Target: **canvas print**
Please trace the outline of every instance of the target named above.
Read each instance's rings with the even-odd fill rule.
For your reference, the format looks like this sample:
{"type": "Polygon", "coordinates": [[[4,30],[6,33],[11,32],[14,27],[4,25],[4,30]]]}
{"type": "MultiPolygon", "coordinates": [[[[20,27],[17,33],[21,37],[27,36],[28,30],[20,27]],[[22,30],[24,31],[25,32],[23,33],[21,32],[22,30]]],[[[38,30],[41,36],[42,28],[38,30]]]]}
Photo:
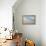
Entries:
{"type": "Polygon", "coordinates": [[[36,22],[36,16],[34,15],[26,15],[22,16],[22,23],[25,24],[35,24],[36,22]]]}

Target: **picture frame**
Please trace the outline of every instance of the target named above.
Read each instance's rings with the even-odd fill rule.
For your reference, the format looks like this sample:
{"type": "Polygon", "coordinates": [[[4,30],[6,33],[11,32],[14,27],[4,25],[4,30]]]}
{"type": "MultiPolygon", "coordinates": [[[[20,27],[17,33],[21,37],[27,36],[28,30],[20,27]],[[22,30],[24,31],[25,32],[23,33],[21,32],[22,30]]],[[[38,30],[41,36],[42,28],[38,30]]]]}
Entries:
{"type": "Polygon", "coordinates": [[[36,16],[34,15],[23,15],[22,18],[22,24],[27,25],[35,25],[36,23],[36,16]]]}

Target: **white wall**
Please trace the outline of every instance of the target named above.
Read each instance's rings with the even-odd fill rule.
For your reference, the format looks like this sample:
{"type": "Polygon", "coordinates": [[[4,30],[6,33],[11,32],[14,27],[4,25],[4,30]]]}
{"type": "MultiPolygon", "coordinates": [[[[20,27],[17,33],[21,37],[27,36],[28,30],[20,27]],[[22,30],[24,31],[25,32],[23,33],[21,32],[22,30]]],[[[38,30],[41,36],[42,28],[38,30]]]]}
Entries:
{"type": "Polygon", "coordinates": [[[42,0],[41,3],[41,37],[42,39],[41,38],[42,42],[42,46],[46,46],[46,0],[42,0]]]}
{"type": "Polygon", "coordinates": [[[40,16],[41,4],[40,5],[41,1],[39,0],[22,0],[22,4],[21,2],[17,7],[17,9],[15,5],[14,5],[13,9],[14,7],[13,11],[14,9],[14,13],[15,19],[14,17],[15,21],[15,28],[19,31],[17,32],[22,32],[23,33],[25,38],[28,37],[26,38],[31,39],[35,41],[36,45],[37,46],[41,46],[41,35],[40,22],[40,16]],[[22,22],[22,16],[24,15],[36,15],[36,25],[23,25],[22,22]]]}
{"type": "MultiPolygon", "coordinates": [[[[27,3],[24,1],[24,4],[22,2],[21,5],[20,4],[19,5],[17,4],[17,8],[16,8],[15,4],[13,10],[16,16],[15,16],[15,25],[16,25],[16,27],[19,31],[24,33],[24,36],[28,36],[26,34],[28,34],[29,37],[28,38],[30,37],[29,35],[31,35],[31,39],[32,37],[36,37],[34,38],[36,41],[39,40],[39,38],[41,38],[41,44],[42,44],[41,46],[46,46],[46,0],[41,0],[41,2],[40,2],[40,0],[39,1],[38,0],[36,1],[35,0],[32,0],[32,1],[30,0],[31,2],[27,3]],[[22,25],[22,15],[25,15],[25,14],[30,15],[30,14],[36,14],[36,15],[39,15],[37,16],[37,21],[35,26],[30,26],[30,25],[22,25]],[[34,8],[33,10],[31,10],[31,6],[30,5],[33,5],[34,8]],[[40,28],[41,30],[39,30],[38,26],[40,21],[40,26],[41,28],[40,28]],[[40,9],[41,10],[41,13],[39,13],[40,11],[38,11],[39,8],[41,7],[41,9],[40,9]],[[33,2],[36,2],[36,6],[37,8],[35,9],[35,4],[33,2]],[[33,11],[35,9],[36,10],[37,9],[37,12],[34,11],[34,12],[30,12],[33,11]],[[37,36],[35,34],[39,32],[40,34],[37,35],[37,36]],[[39,38],[37,39],[38,35],[41,35],[41,37],[39,36],[39,38]],[[41,3],[41,6],[40,6],[40,3],[41,3]],[[39,20],[39,17],[40,17],[40,20],[39,20]],[[36,30],[39,30],[38,32],[36,30]],[[32,2],[32,1],[34,1],[32,2]],[[30,4],[28,5],[28,4],[30,4]],[[17,9],[19,9],[17,10],[17,9]],[[40,16],[38,17],[38,16],[40,16]],[[36,27],[34,28],[34,27],[36,27]],[[26,5],[26,6],[25,6],[26,5]],[[29,6],[29,7],[28,7],[29,6]],[[39,6],[40,6],[40,7],[39,6]],[[14,11],[15,10],[15,11],[14,11]],[[39,20],[39,21],[38,20],[39,20]],[[35,29],[35,30],[34,30],[35,29]],[[36,38],[36,39],[35,38],[36,38]]],[[[39,43],[40,43],[40,40],[39,43]]],[[[23,2],[23,1],[22,1],[23,2]]],[[[38,42],[37,43],[38,43],[38,42]]]]}
{"type": "Polygon", "coordinates": [[[12,28],[12,7],[16,1],[17,0],[0,0],[0,27],[6,27],[10,29],[12,28]]]}

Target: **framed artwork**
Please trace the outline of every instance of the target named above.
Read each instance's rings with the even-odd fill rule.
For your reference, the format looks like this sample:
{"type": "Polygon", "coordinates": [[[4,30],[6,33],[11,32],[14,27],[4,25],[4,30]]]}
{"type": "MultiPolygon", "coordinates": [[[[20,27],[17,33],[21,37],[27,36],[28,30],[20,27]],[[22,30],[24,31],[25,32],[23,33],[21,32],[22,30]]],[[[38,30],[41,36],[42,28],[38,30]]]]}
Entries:
{"type": "Polygon", "coordinates": [[[22,24],[27,24],[28,25],[29,24],[34,25],[32,24],[36,24],[36,16],[34,15],[23,15],[22,18],[22,24]]]}

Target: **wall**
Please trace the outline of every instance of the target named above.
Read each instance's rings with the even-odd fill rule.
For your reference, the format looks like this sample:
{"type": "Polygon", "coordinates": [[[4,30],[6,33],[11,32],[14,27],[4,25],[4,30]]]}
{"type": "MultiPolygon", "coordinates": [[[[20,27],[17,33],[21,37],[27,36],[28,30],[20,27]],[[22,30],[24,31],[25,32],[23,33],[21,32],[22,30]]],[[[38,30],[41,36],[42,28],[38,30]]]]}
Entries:
{"type": "Polygon", "coordinates": [[[23,33],[23,37],[26,39],[27,37],[27,39],[31,39],[35,41],[36,45],[37,46],[41,46],[41,35],[40,22],[40,16],[41,4],[40,5],[41,1],[39,0],[22,0],[22,1],[19,5],[17,4],[18,5],[17,8],[15,4],[13,8],[14,17],[15,23],[14,21],[15,24],[15,28],[19,31],[17,32],[22,32],[23,33]],[[23,25],[22,22],[22,16],[24,15],[36,15],[36,25],[23,25]]]}
{"type": "Polygon", "coordinates": [[[12,8],[13,4],[17,1],[15,0],[0,0],[0,27],[6,27],[10,29],[12,29],[12,8]]]}
{"type": "Polygon", "coordinates": [[[46,46],[46,0],[42,0],[41,3],[41,36],[42,46],[46,46]]]}
{"type": "MultiPolygon", "coordinates": [[[[19,20],[22,20],[22,16],[21,15],[25,15],[25,12],[23,12],[24,14],[22,14],[22,11],[21,14],[19,14],[19,15],[18,14],[20,11],[18,10],[19,12],[17,12],[18,6],[20,6],[20,4],[19,4],[21,0],[20,1],[18,1],[19,3],[17,3],[13,6],[13,11],[14,11],[14,13],[16,15],[15,18],[16,18],[15,20],[17,19],[17,21],[15,21],[15,24],[16,26],[15,26],[20,32],[23,32],[24,36],[28,36],[25,34],[26,33],[28,32],[28,34],[31,34],[33,32],[35,36],[36,37],[35,33],[36,31],[34,32],[34,31],[29,31],[31,26],[28,25],[22,25],[22,21],[19,20]],[[27,29],[29,30],[27,31],[27,29]],[[16,23],[16,22],[18,22],[16,23]],[[16,8],[17,8],[17,9],[16,8]],[[17,13],[17,14],[16,13],[17,13]],[[17,15],[18,15],[18,16],[17,15]],[[20,16],[20,17],[19,16],[20,16]],[[30,32],[31,32],[31,33],[30,32]]],[[[43,44],[41,46],[46,46],[46,0],[41,0],[41,15],[40,15],[40,21],[38,23],[40,22],[40,27],[41,27],[40,29],[42,29],[39,31],[41,35],[41,43],[43,44]]],[[[26,5],[25,3],[23,5],[26,5],[26,6],[21,6],[21,9],[23,8],[24,10],[26,9],[26,10],[30,11],[30,6],[29,9],[26,9],[26,8],[28,8],[27,6],[29,5],[26,5]],[[25,9],[24,8],[25,8],[25,9]]],[[[29,13],[30,14],[30,12],[26,13],[27,14],[29,13]]],[[[35,2],[35,0],[32,1],[35,2]]],[[[38,1],[37,2],[39,4],[38,1]]],[[[38,41],[35,39],[36,41],[38,41]]],[[[22,1],[22,2],[24,2],[22,1]]],[[[30,2],[31,3],[31,2],[30,2]]],[[[22,3],[21,4],[22,4],[22,3]]],[[[36,4],[37,5],[37,4],[36,4]]],[[[35,5],[34,5],[35,6],[35,5]]],[[[37,6],[36,7],[37,7],[37,6]]],[[[27,11],[26,11],[27,12],[27,11]]],[[[37,17],[38,18],[38,17],[37,17]]],[[[39,25],[39,24],[38,24],[39,25]]],[[[32,38],[32,37],[31,37],[32,38]]],[[[37,43],[38,43],[38,42],[37,43]]]]}

